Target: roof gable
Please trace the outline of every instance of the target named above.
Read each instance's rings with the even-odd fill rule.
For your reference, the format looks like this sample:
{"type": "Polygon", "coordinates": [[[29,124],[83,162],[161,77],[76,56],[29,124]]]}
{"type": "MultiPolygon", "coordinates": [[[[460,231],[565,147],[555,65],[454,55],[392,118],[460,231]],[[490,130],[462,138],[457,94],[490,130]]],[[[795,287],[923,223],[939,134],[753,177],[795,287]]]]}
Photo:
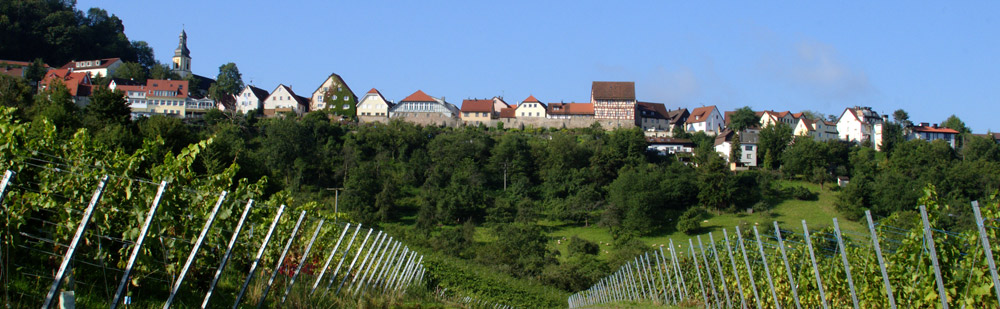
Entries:
{"type": "Polygon", "coordinates": [[[692,111],[687,120],[687,123],[695,123],[707,121],[707,120],[716,109],[716,106],[712,105],[713,106],[708,106],[696,108],[692,111]]]}
{"type": "Polygon", "coordinates": [[[403,99],[401,102],[438,102],[434,98],[428,95],[421,90],[417,90],[417,91],[403,99]]]}

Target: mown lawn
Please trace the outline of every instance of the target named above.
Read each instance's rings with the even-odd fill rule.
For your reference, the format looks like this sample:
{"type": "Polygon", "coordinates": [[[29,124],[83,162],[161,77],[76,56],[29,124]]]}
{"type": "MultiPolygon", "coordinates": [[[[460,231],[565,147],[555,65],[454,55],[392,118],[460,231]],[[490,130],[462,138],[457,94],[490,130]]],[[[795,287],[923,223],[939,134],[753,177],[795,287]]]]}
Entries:
{"type": "MultiPolygon", "coordinates": [[[[750,224],[757,224],[760,232],[766,233],[775,220],[784,229],[802,233],[802,220],[806,220],[811,231],[834,225],[831,218],[840,217],[834,207],[835,193],[829,189],[836,184],[831,183],[826,184],[826,188],[821,193],[819,185],[798,181],[783,181],[779,183],[784,186],[804,186],[814,192],[820,192],[817,201],[804,201],[793,199],[784,200],[767,212],[716,214],[702,222],[702,231],[696,235],[688,235],[677,231],[641,237],[640,240],[652,247],[669,244],[672,239],[675,245],[686,245],[689,238],[701,236],[703,242],[709,242],[708,234],[712,233],[716,240],[722,238],[722,230],[726,229],[730,234],[734,233],[734,227],[744,221],[750,224]]],[[[612,238],[607,229],[591,225],[586,227],[562,224],[561,222],[543,221],[538,224],[550,229],[551,244],[561,252],[563,257],[567,255],[567,240],[575,235],[581,238],[599,243],[602,249],[599,255],[603,257],[612,251],[612,238]]],[[[867,229],[861,223],[838,218],[841,229],[848,232],[866,233],[867,229]]],[[[697,238],[693,238],[695,245],[697,245],[697,238]]]]}

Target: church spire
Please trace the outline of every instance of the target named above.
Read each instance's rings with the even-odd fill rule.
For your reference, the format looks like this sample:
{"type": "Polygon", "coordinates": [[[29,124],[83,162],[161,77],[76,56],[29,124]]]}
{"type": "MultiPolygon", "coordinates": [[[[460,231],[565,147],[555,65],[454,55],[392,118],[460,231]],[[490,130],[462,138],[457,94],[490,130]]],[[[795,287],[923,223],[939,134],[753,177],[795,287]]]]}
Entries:
{"type": "Polygon", "coordinates": [[[183,77],[191,74],[191,68],[190,63],[191,61],[190,52],[187,46],[187,33],[183,29],[179,37],[179,43],[172,61],[173,62],[172,71],[183,77]]]}
{"type": "Polygon", "coordinates": [[[180,56],[186,57],[190,57],[190,52],[188,48],[186,43],[187,41],[187,37],[186,33],[183,29],[179,37],[179,44],[176,50],[175,51],[175,57],[180,56]]]}

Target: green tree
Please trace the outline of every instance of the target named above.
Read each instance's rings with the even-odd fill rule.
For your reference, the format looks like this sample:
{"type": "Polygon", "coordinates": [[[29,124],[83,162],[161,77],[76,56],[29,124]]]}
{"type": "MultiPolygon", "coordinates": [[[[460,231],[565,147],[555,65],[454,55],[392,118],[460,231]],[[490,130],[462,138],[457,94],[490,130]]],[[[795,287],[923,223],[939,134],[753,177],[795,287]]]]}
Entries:
{"type": "Polygon", "coordinates": [[[971,131],[960,118],[953,114],[941,123],[942,126],[948,128],[956,130],[962,133],[968,133],[971,131]]]}
{"type": "Polygon", "coordinates": [[[87,118],[92,118],[87,122],[93,122],[92,127],[99,128],[106,124],[128,124],[131,117],[131,109],[124,93],[120,90],[112,90],[106,87],[95,87],[91,97],[90,103],[86,106],[85,111],[87,118]]]}
{"type": "Polygon", "coordinates": [[[745,106],[738,109],[732,114],[731,114],[729,126],[734,132],[740,132],[748,128],[754,127],[759,124],[759,117],[757,117],[754,111],[749,106],[745,106]]]}
{"type": "Polygon", "coordinates": [[[781,155],[785,149],[791,142],[793,137],[791,128],[783,123],[769,126],[762,128],[759,134],[758,145],[758,158],[764,158],[763,165],[765,169],[778,169],[781,165],[781,155]]]}
{"type": "Polygon", "coordinates": [[[132,49],[136,55],[136,63],[137,63],[147,70],[153,67],[156,63],[153,50],[146,41],[132,41],[131,43],[132,49]]]}
{"type": "Polygon", "coordinates": [[[24,70],[24,76],[30,83],[34,84],[43,79],[47,71],[45,67],[45,64],[41,58],[35,58],[35,60],[28,66],[24,70]]]}
{"type": "Polygon", "coordinates": [[[621,170],[618,177],[609,185],[608,194],[608,200],[612,208],[616,210],[621,216],[621,227],[626,230],[633,231],[639,235],[648,235],[654,231],[664,219],[663,194],[660,189],[661,173],[646,166],[639,167],[626,167],[621,170]]]}
{"type": "Polygon", "coordinates": [[[149,69],[149,74],[148,78],[150,79],[165,80],[169,79],[173,80],[177,80],[182,79],[177,73],[173,72],[167,64],[157,63],[149,69]]]}
{"type": "Polygon", "coordinates": [[[0,106],[19,108],[19,113],[22,113],[31,106],[31,102],[33,91],[31,87],[27,84],[25,80],[3,74],[0,74],[0,106]]]}
{"type": "Polygon", "coordinates": [[[144,84],[148,78],[148,69],[144,67],[139,63],[135,62],[125,62],[117,69],[112,77],[119,79],[132,80],[140,84],[144,84]]]}
{"type": "Polygon", "coordinates": [[[58,81],[54,81],[53,83],[49,84],[48,88],[35,96],[35,100],[31,113],[34,121],[39,121],[46,119],[53,122],[63,135],[68,135],[75,131],[80,125],[77,105],[74,103],[74,99],[64,84],[58,81]]]}
{"type": "Polygon", "coordinates": [[[893,118],[896,123],[900,124],[904,128],[909,126],[913,124],[910,122],[908,113],[905,110],[901,109],[897,109],[893,114],[893,118]]]}
{"type": "Polygon", "coordinates": [[[238,94],[244,87],[241,73],[235,63],[230,62],[219,67],[219,72],[216,78],[216,82],[211,85],[208,91],[210,97],[217,100],[238,94]]]}
{"type": "Polygon", "coordinates": [[[812,137],[805,136],[795,137],[794,143],[781,153],[781,157],[782,161],[781,170],[790,175],[797,175],[808,176],[813,173],[815,169],[819,168],[825,171],[829,165],[826,159],[827,150],[825,144],[814,141],[812,137]]]}

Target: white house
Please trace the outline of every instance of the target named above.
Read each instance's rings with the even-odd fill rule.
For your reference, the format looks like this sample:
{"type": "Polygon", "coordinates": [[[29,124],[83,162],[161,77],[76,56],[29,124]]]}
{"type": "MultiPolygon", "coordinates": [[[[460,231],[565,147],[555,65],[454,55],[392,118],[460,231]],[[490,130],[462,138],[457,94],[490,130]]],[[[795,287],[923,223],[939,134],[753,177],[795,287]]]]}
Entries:
{"type": "Polygon", "coordinates": [[[539,101],[533,95],[529,95],[529,97],[517,105],[515,112],[515,117],[520,118],[536,117],[543,118],[547,118],[547,110],[548,108],[546,104],[539,101]]]}
{"type": "Polygon", "coordinates": [[[450,119],[458,118],[460,111],[456,106],[447,102],[442,97],[441,99],[430,96],[420,90],[418,90],[389,109],[390,118],[399,117],[427,118],[450,119]]]}
{"type": "Polygon", "coordinates": [[[263,106],[264,116],[274,116],[277,114],[285,112],[293,112],[299,115],[301,115],[307,112],[309,107],[309,99],[295,94],[290,87],[280,84],[264,101],[263,106]]]}
{"type": "MultiPolygon", "coordinates": [[[[741,153],[738,162],[743,166],[757,166],[758,136],[758,132],[750,129],[739,134],[740,140],[741,153]]],[[[732,147],[732,143],[735,132],[726,128],[715,138],[715,150],[731,164],[735,162],[730,158],[732,147]]],[[[735,169],[734,165],[732,168],[735,169]]]]}
{"type": "Polygon", "coordinates": [[[835,123],[826,121],[819,119],[810,119],[803,117],[798,120],[798,121],[794,127],[793,132],[794,136],[807,136],[811,137],[815,140],[820,142],[839,138],[836,125],[835,123]]]}
{"type": "Polygon", "coordinates": [[[245,114],[255,110],[262,110],[264,100],[268,97],[269,93],[265,90],[250,85],[246,85],[241,92],[237,94],[235,106],[235,110],[245,114]]]}
{"type": "Polygon", "coordinates": [[[659,155],[663,155],[681,153],[693,153],[694,149],[696,146],[690,139],[684,139],[664,137],[646,137],[648,143],[647,150],[650,151],[654,151],[659,155]]]}
{"type": "Polygon", "coordinates": [[[783,112],[765,111],[761,113],[760,123],[762,128],[779,123],[782,123],[790,127],[794,127],[799,117],[797,117],[792,113],[788,111],[783,112]]]}
{"type": "Polygon", "coordinates": [[[869,107],[862,107],[856,106],[852,108],[846,108],[837,122],[837,131],[839,135],[839,139],[852,142],[861,143],[867,140],[872,142],[877,148],[880,143],[880,139],[875,136],[876,132],[880,136],[881,130],[875,130],[876,124],[880,127],[883,122],[883,118],[869,107]]]}
{"type": "Polygon", "coordinates": [[[952,148],[956,148],[956,138],[960,132],[956,130],[944,127],[940,127],[936,124],[930,125],[927,123],[922,123],[918,126],[914,126],[909,128],[907,136],[906,135],[907,140],[917,139],[928,140],[926,141],[942,140],[949,144],[952,148]]]}
{"type": "Polygon", "coordinates": [[[350,105],[354,105],[357,101],[357,98],[341,77],[338,74],[332,73],[324,81],[312,94],[310,98],[309,111],[315,111],[329,108],[341,110],[350,110],[350,105]]]}
{"type": "Polygon", "coordinates": [[[721,132],[724,127],[724,118],[715,105],[711,106],[695,108],[688,117],[686,123],[686,131],[691,132],[704,132],[709,135],[715,135],[721,132]]]}
{"type": "Polygon", "coordinates": [[[105,59],[88,60],[78,61],[70,61],[59,69],[68,69],[72,72],[81,73],[88,73],[93,77],[106,76],[112,76],[114,73],[123,63],[119,58],[109,58],[105,59]]]}
{"type": "Polygon", "coordinates": [[[390,101],[386,100],[378,90],[373,87],[359,102],[357,105],[357,115],[361,122],[370,122],[377,121],[384,122],[388,121],[389,111],[394,104],[390,101]]]}

